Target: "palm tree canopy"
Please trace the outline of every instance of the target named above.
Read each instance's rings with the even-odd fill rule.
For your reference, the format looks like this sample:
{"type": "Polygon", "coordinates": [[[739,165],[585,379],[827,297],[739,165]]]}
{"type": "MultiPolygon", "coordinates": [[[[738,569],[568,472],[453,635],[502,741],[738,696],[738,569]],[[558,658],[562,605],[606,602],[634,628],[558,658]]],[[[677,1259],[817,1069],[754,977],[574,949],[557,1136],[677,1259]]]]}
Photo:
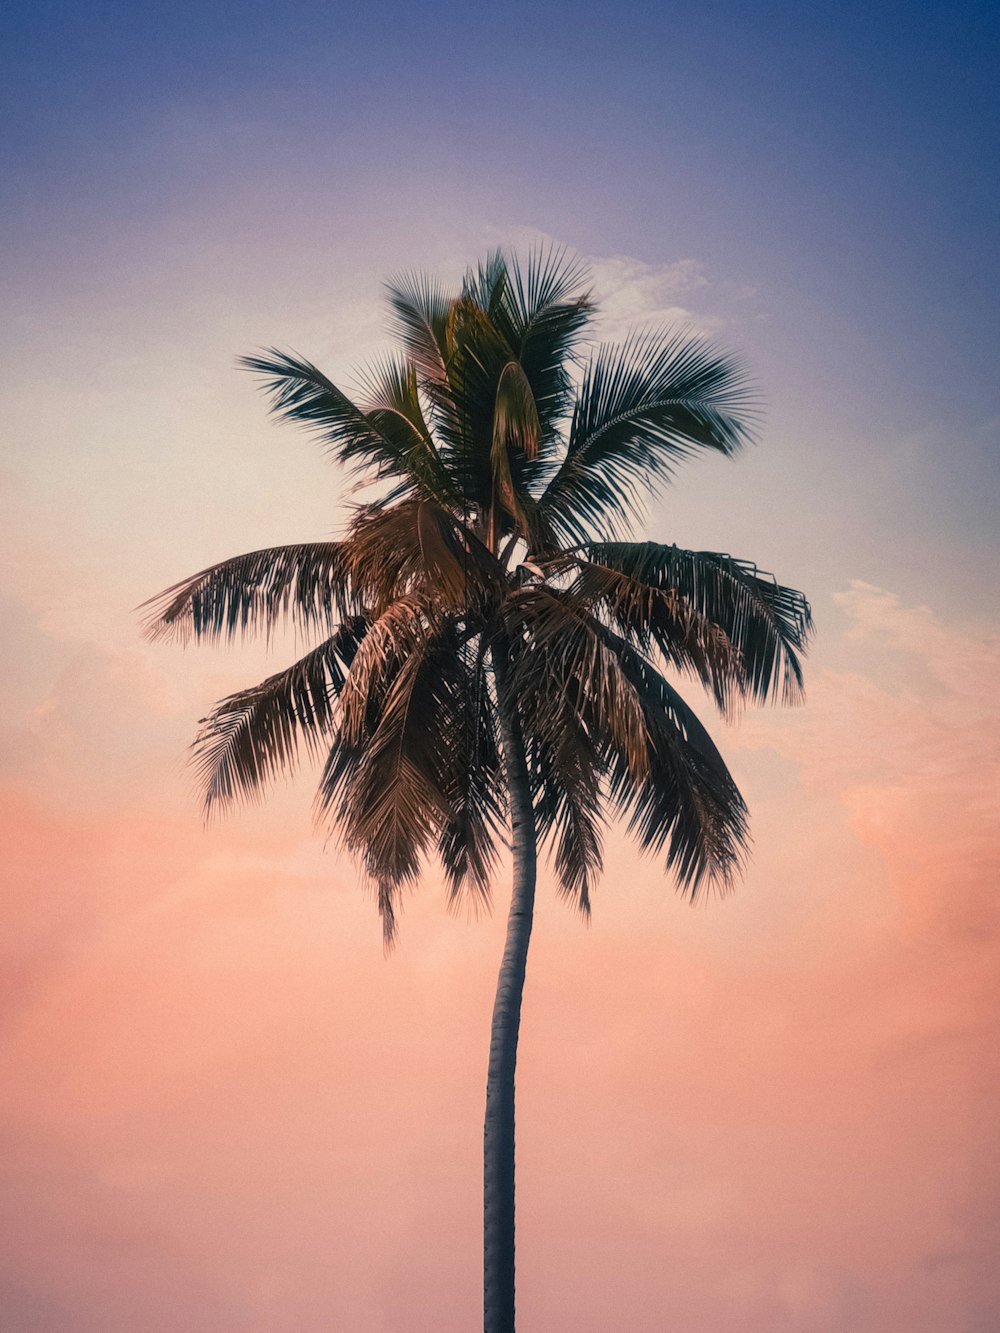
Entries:
{"type": "Polygon", "coordinates": [[[674,683],[680,675],[699,680],[725,715],[745,701],[796,700],[802,689],[800,657],[812,628],[807,600],[749,563],[726,555],[629,540],[628,522],[681,461],[703,449],[733,455],[747,439],[753,399],[739,365],[695,335],[651,332],[588,352],[583,340],[594,313],[583,270],[558,251],[534,252],[523,266],[497,252],[469,273],[457,295],[421,276],[403,276],[387,285],[399,351],[369,366],[353,399],[302,357],[273,349],[241,360],[262,381],[276,415],[308,428],[373,497],[353,510],[340,540],[254,551],[203,570],[148,603],[150,634],[214,639],[274,628],[290,618],[320,642],[305,657],[260,684],[222,700],[203,722],[193,749],[208,809],[261,796],[268,782],[304,751],[324,758],[316,808],[356,854],[375,888],[387,941],[394,933],[398,895],[430,855],[439,857],[454,901],[467,891],[486,899],[507,814],[498,712],[516,717],[523,737],[539,836],[549,846],[560,889],[586,913],[601,864],[603,818],[617,814],[644,848],[660,852],[684,892],[731,880],[747,841],[747,807],[717,749],[674,683]]]}

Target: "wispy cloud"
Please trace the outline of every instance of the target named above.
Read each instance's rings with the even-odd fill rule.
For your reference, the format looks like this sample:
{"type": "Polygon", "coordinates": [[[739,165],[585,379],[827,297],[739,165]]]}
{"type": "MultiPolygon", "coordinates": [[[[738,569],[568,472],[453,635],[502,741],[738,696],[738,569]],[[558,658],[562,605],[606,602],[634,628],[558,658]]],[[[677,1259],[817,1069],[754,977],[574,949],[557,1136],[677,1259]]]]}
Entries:
{"type": "Polygon", "coordinates": [[[620,339],[636,326],[686,325],[707,333],[717,329],[721,321],[716,317],[695,313],[691,299],[695,294],[704,293],[710,284],[704,265],[696,259],[686,258],[657,265],[624,254],[606,257],[590,257],[587,262],[594,279],[594,293],[600,310],[595,330],[602,339],[620,339]]]}
{"type": "Polygon", "coordinates": [[[950,625],[926,606],[906,606],[896,594],[858,580],[834,599],[846,616],[845,639],[850,648],[853,669],[825,669],[811,683],[807,708],[792,719],[758,716],[745,723],[744,742],[774,748],[798,765],[808,786],[833,795],[848,809],[857,834],[883,854],[892,885],[914,919],[935,927],[993,936],[1000,926],[1000,907],[994,887],[1000,882],[1000,715],[996,707],[996,685],[1000,677],[1000,637],[979,628],[950,625]]]}

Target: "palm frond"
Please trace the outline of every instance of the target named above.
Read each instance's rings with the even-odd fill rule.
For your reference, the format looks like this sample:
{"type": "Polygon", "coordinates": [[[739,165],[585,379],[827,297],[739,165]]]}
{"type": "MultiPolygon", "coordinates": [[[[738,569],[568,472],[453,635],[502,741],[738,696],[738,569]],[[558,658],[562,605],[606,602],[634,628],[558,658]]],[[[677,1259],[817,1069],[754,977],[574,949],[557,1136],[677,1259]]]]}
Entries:
{"type": "Polygon", "coordinates": [[[728,888],[740,864],[749,840],[746,805],[710,735],[678,693],[648,661],[612,632],[604,629],[603,637],[617,655],[622,671],[632,683],[643,705],[651,758],[646,773],[637,781],[624,755],[608,746],[608,782],[611,804],[628,820],[627,826],[644,850],[666,851],[666,863],[677,879],[679,887],[693,897],[705,880],[728,888]]]}
{"type": "Polygon", "coordinates": [[[509,361],[499,374],[494,405],[490,462],[492,477],[489,544],[493,543],[498,534],[496,506],[509,516],[519,534],[530,539],[531,527],[523,505],[528,496],[525,489],[520,493],[515,477],[520,470],[518,463],[538,456],[540,424],[530,385],[517,361],[509,361]]]}
{"type": "Polygon", "coordinates": [[[589,365],[575,403],[565,457],[540,498],[540,508],[554,538],[574,543],[589,540],[599,533],[622,528],[645,496],[655,491],[680,461],[705,448],[731,456],[747,438],[752,399],[744,373],[732,359],[716,352],[701,338],[678,333],[635,335],[622,344],[603,346],[589,365]]]}
{"type": "MultiPolygon", "coordinates": [[[[355,658],[348,683],[341,694],[341,725],[326,763],[318,796],[318,812],[331,818],[341,830],[346,847],[358,856],[377,889],[387,942],[391,940],[399,891],[417,878],[423,858],[451,826],[461,821],[463,810],[454,802],[457,773],[456,737],[460,735],[467,677],[454,624],[429,620],[409,606],[395,609],[390,626],[386,617],[369,631],[355,658]]],[[[489,863],[486,848],[469,845],[463,850],[473,856],[461,873],[487,874],[489,863]],[[477,850],[487,861],[476,861],[477,850]]]]}
{"type": "Polygon", "coordinates": [[[543,743],[556,748],[565,726],[565,706],[575,707],[578,718],[597,717],[600,730],[614,737],[636,778],[643,776],[648,764],[647,741],[642,707],[634,686],[621,670],[617,655],[601,636],[599,623],[565,593],[543,585],[526,585],[511,594],[504,609],[505,627],[517,646],[508,678],[522,716],[531,717],[533,735],[543,743]]]}
{"type": "Polygon", "coordinates": [[[238,365],[261,377],[274,414],[315,432],[341,464],[354,471],[376,469],[376,477],[389,476],[397,482],[401,493],[437,494],[440,468],[428,442],[412,431],[401,433],[397,417],[387,426],[384,413],[367,414],[308,360],[270,348],[262,354],[240,357],[238,365]]]}
{"type": "Polygon", "coordinates": [[[393,601],[404,595],[422,593],[437,600],[444,607],[456,611],[473,609],[499,592],[503,574],[495,557],[456,515],[431,500],[409,500],[390,505],[370,505],[358,510],[345,538],[345,558],[356,594],[378,614],[393,601]]]}
{"type": "Polygon", "coordinates": [[[396,598],[370,625],[353,658],[350,671],[341,690],[341,732],[350,744],[365,745],[370,741],[387,705],[387,700],[395,680],[408,660],[421,661],[439,623],[436,609],[428,597],[419,593],[408,593],[396,598]]]}
{"type": "Polygon", "coordinates": [[[416,368],[404,358],[386,355],[368,365],[358,376],[362,407],[366,417],[386,438],[393,440],[400,456],[405,457],[412,472],[419,475],[421,492],[444,501],[454,502],[458,498],[440,460],[432,433],[425,417],[416,368]]]}
{"type": "Polygon", "coordinates": [[[497,386],[502,369],[512,357],[512,351],[491,321],[488,314],[467,291],[449,303],[443,337],[449,353],[437,379],[424,378],[418,367],[420,386],[432,408],[432,425],[441,464],[450,481],[453,494],[461,497],[463,504],[485,511],[491,503],[492,479],[490,461],[493,415],[497,386]]]}
{"type": "Polygon", "coordinates": [[[495,324],[498,316],[502,311],[504,298],[510,282],[510,272],[508,262],[502,250],[496,247],[486,258],[467,270],[462,286],[462,299],[482,311],[488,320],[495,324]]]}
{"type": "Polygon", "coordinates": [[[540,425],[538,411],[530,383],[520,363],[511,359],[504,366],[498,379],[493,416],[493,450],[517,448],[529,460],[538,456],[540,425]]]}
{"type": "Polygon", "coordinates": [[[231,638],[261,629],[269,631],[289,617],[308,628],[320,625],[328,628],[355,609],[349,585],[343,543],[325,542],[283,546],[255,551],[216,564],[150,598],[140,609],[147,610],[143,628],[149,638],[208,639],[231,638]]]}
{"type": "Polygon", "coordinates": [[[377,724],[365,741],[365,750],[339,813],[349,849],[362,856],[367,872],[379,882],[401,885],[416,880],[421,859],[450,810],[442,782],[437,721],[441,706],[441,676],[427,640],[400,661],[379,713],[377,724]]]}
{"type": "Polygon", "coordinates": [[[521,446],[521,454],[511,457],[511,470],[522,508],[541,479],[550,472],[558,437],[558,427],[566,412],[572,387],[568,367],[573,359],[573,349],[593,310],[590,296],[582,287],[587,277],[586,268],[557,247],[537,247],[530,252],[523,268],[514,256],[492,255],[474,277],[466,278],[465,294],[483,312],[499,347],[506,348],[530,398],[532,419],[529,447],[521,446]]]}
{"type": "Polygon", "coordinates": [[[547,837],[559,816],[563,824],[562,867],[556,866],[565,883],[567,863],[584,883],[588,861],[596,865],[600,850],[594,839],[602,778],[613,807],[627,817],[629,829],[645,849],[666,850],[666,861],[682,888],[694,894],[703,879],[727,885],[736,869],[747,837],[745,805],[711,737],[678,693],[649,662],[624,639],[571,601],[570,595],[534,585],[511,598],[506,619],[516,648],[511,660],[510,683],[538,774],[539,805],[547,837]]]}
{"type": "Polygon", "coordinates": [[[448,339],[448,326],[452,300],[439,285],[426,275],[418,273],[403,273],[385,283],[389,303],[393,313],[392,330],[402,343],[408,361],[418,373],[422,382],[442,388],[448,385],[447,365],[451,354],[448,339]]]}
{"type": "Polygon", "coordinates": [[[336,701],[366,629],[366,621],[356,617],[339,628],[335,634],[291,666],[251,688],[226,697],[203,719],[193,749],[193,763],[204,794],[206,814],[240,799],[258,800],[264,786],[282,772],[296,768],[300,743],[305,744],[309,753],[316,754],[333,726],[336,701]]]}
{"type": "Polygon", "coordinates": [[[732,709],[732,697],[744,680],[744,660],[725,632],[684,601],[673,588],[652,587],[630,573],[570,555],[552,562],[577,571],[568,593],[607,622],[645,654],[657,654],[670,667],[692,674],[711,690],[721,711],[728,716],[732,709]]]}
{"type": "Polygon", "coordinates": [[[508,309],[512,319],[516,336],[521,347],[534,335],[555,310],[573,308],[586,314],[592,307],[589,285],[590,273],[585,262],[571,255],[565,247],[549,244],[532,247],[523,268],[515,261],[509,263],[509,280],[506,292],[508,309]]]}
{"type": "Polygon", "coordinates": [[[617,616],[619,627],[638,637],[641,646],[648,637],[672,664],[684,666],[685,661],[671,654],[674,645],[713,693],[724,711],[735,696],[762,702],[779,697],[786,704],[801,699],[803,680],[800,653],[806,648],[812,629],[811,610],[804,594],[781,584],[750,562],[714,552],[700,552],[649,542],[589,544],[581,549],[590,565],[581,573],[582,587],[603,594],[604,604],[617,616]],[[693,651],[677,639],[687,631],[693,651]],[[614,580],[615,573],[627,582],[614,580]]]}
{"type": "Polygon", "coordinates": [[[550,730],[537,727],[537,714],[528,725],[528,755],[539,841],[550,846],[560,893],[577,905],[585,917],[591,914],[591,892],[603,867],[601,825],[603,810],[602,789],[603,757],[587,732],[577,709],[565,698],[548,698],[545,706],[559,711],[558,737],[553,743],[550,730]]]}
{"type": "Polygon", "coordinates": [[[490,881],[496,865],[498,830],[507,808],[496,713],[484,669],[482,640],[470,653],[468,644],[448,661],[457,676],[452,704],[442,721],[442,752],[447,756],[443,786],[450,812],[439,833],[438,851],[448,887],[449,903],[454,906],[471,899],[474,907],[490,904],[490,881]]]}
{"type": "Polygon", "coordinates": [[[516,263],[510,263],[504,306],[509,332],[508,336],[531,388],[536,403],[542,437],[546,443],[554,444],[556,429],[567,409],[571,393],[571,379],[567,368],[575,360],[575,347],[592,317],[594,308],[589,289],[589,275],[585,265],[569,256],[563,248],[550,246],[535,248],[530,252],[524,270],[516,263]]]}

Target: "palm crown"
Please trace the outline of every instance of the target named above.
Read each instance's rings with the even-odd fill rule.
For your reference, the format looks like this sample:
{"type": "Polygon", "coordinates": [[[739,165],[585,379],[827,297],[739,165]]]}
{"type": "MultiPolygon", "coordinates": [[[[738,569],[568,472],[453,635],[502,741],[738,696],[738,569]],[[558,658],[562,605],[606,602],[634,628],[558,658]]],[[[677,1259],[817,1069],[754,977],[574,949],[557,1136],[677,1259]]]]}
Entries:
{"type": "Polygon", "coordinates": [[[449,295],[425,278],[398,279],[387,288],[401,351],[370,366],[353,400],[306,360],[274,350],[241,361],[264,380],[275,413],[310,428],[375,497],[354,509],[339,540],[261,550],[222,562],[169,589],[149,605],[153,635],[233,636],[292,618],[320,642],[291,667],[221,701],[201,725],[194,752],[208,807],[260,796],[269,779],[295,762],[299,747],[325,758],[317,799],[320,816],[338,827],[375,886],[387,942],[393,938],[399,892],[436,852],[455,901],[465,892],[486,897],[509,804],[503,726],[513,718],[523,746],[537,835],[549,845],[560,890],[586,913],[600,864],[604,813],[618,813],[644,848],[661,851],[684,891],[729,880],[747,840],[746,806],[712,740],[672,683],[680,673],[700,680],[724,713],[746,700],[794,699],[802,688],[799,656],[811,628],[804,596],[731,556],[625,539],[638,502],[685,458],[704,448],[732,455],[747,438],[748,385],[737,365],[695,336],[650,333],[581,353],[593,309],[580,268],[556,252],[538,252],[522,267],[498,254],[468,273],[458,295],[449,295]]]}

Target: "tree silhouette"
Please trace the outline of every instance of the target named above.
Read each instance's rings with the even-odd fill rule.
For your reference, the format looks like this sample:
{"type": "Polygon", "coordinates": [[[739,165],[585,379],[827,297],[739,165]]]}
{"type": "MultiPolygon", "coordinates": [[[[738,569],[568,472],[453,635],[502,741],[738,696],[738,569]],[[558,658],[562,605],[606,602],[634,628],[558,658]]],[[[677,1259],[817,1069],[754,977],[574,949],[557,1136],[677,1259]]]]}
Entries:
{"type": "Polygon", "coordinates": [[[203,570],[148,603],[150,634],[219,640],[293,620],[318,643],[289,668],[221,701],[202,723],[194,749],[208,809],[259,796],[274,775],[294,767],[300,750],[323,758],[317,816],[338,828],[374,888],[387,946],[395,938],[398,895],[436,855],[453,902],[468,894],[486,902],[507,826],[513,858],[513,890],[490,1039],[484,1142],[484,1308],[486,1333],[514,1330],[514,1074],[539,846],[549,850],[560,892],[586,914],[602,861],[602,824],[618,815],[643,848],[660,853],[681,890],[693,896],[704,883],[730,884],[747,843],[746,806],[713,741],[672,682],[680,675],[700,681],[726,716],[746,700],[794,700],[801,692],[800,654],[810,633],[810,608],[802,595],[730,555],[625,539],[645,499],[687,457],[705,449],[732,456],[746,439],[753,406],[745,378],[732,359],[685,333],[645,333],[587,352],[584,339],[594,312],[581,267],[552,250],[533,253],[524,265],[497,253],[468,273],[459,293],[450,296],[426,277],[410,275],[387,285],[401,351],[370,366],[355,402],[305,359],[275,350],[241,359],[263,382],[277,415],[308,428],[373,497],[353,510],[340,540],[254,551],[203,570]]]}

